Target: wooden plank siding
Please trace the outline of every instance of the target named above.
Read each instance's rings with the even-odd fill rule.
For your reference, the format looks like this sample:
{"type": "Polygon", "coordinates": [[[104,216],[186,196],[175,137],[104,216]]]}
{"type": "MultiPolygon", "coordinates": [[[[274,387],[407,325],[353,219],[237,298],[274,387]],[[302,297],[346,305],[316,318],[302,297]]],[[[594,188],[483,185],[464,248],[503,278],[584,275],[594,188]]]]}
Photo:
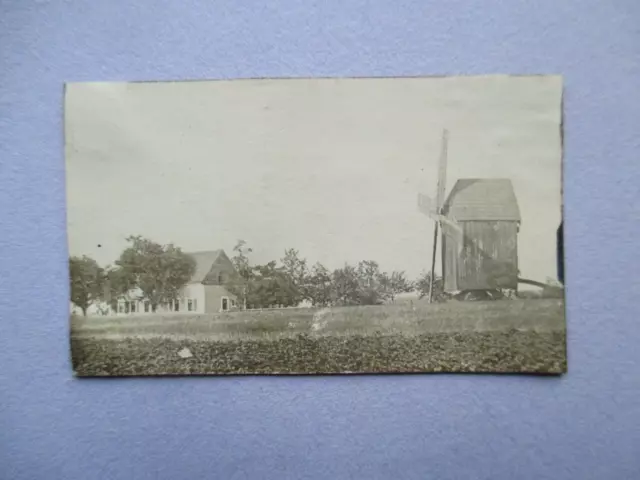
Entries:
{"type": "Polygon", "coordinates": [[[446,292],[455,292],[465,290],[474,290],[503,288],[517,289],[517,242],[518,222],[512,221],[478,221],[458,222],[463,231],[461,235],[445,225],[443,229],[442,240],[442,250],[444,286],[446,292]]]}

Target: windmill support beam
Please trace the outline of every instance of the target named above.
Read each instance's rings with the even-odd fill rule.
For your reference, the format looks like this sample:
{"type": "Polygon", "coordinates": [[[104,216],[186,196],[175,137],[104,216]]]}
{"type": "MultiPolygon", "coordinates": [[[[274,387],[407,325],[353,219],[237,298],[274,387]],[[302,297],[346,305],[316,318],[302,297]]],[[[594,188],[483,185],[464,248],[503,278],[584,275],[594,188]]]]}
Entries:
{"type": "Polygon", "coordinates": [[[442,211],[446,190],[447,155],[448,145],[448,131],[444,128],[442,135],[442,141],[441,150],[438,168],[438,178],[436,194],[435,212],[436,216],[434,217],[435,225],[434,230],[432,259],[429,290],[429,303],[433,303],[433,294],[435,279],[435,267],[437,252],[438,231],[443,218],[442,211]]]}
{"type": "Polygon", "coordinates": [[[542,288],[546,288],[550,285],[545,284],[545,283],[523,278],[518,277],[517,280],[518,283],[530,285],[535,286],[542,288]]]}
{"type": "Polygon", "coordinates": [[[433,242],[433,248],[431,268],[429,287],[429,303],[433,303],[433,290],[435,273],[435,269],[437,248],[437,244],[439,223],[435,222],[433,242]]]}

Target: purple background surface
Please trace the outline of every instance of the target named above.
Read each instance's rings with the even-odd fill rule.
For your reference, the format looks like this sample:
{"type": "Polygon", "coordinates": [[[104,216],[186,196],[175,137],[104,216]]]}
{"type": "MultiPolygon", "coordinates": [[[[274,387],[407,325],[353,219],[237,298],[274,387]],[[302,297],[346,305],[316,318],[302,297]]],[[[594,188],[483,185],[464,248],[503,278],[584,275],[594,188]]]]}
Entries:
{"type": "Polygon", "coordinates": [[[640,1],[553,0],[531,1],[280,1],[40,1],[0,0],[0,388],[0,478],[5,479],[340,479],[640,479],[640,364],[638,298],[640,294],[638,240],[640,233],[640,1]],[[568,300],[569,374],[562,378],[436,375],[279,378],[275,377],[73,380],[68,355],[65,208],[62,118],[63,81],[191,79],[278,76],[382,76],[487,73],[557,73],[565,75],[565,205],[568,300]]]}

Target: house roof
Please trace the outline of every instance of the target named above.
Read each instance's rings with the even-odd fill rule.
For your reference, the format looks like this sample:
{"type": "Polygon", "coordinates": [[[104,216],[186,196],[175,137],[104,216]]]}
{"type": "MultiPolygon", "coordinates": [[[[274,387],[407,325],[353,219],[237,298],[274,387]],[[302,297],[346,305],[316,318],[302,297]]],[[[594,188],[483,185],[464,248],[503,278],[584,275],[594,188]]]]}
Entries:
{"type": "Polygon", "coordinates": [[[455,184],[444,205],[444,214],[458,221],[470,221],[474,220],[483,221],[499,220],[510,221],[521,221],[521,216],[511,180],[507,179],[460,179],[455,184]]]}
{"type": "Polygon", "coordinates": [[[195,273],[190,280],[189,283],[199,283],[203,282],[208,274],[211,270],[214,263],[218,260],[219,257],[223,252],[222,248],[217,250],[196,252],[184,252],[194,259],[196,263],[195,273]]]}

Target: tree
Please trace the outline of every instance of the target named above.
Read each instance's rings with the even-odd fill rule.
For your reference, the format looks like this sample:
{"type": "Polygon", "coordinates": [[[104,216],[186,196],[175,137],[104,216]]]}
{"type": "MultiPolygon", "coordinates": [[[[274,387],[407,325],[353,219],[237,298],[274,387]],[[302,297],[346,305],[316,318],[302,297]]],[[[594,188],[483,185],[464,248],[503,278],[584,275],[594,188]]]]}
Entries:
{"type": "Polygon", "coordinates": [[[285,256],[282,260],[283,266],[277,267],[276,262],[272,261],[264,265],[251,265],[249,255],[252,251],[243,240],[239,240],[233,250],[235,254],[232,259],[237,274],[228,282],[227,286],[232,293],[237,296],[244,308],[267,308],[277,306],[295,306],[303,299],[302,292],[304,277],[306,270],[306,261],[300,259],[297,251],[292,249],[285,251],[285,256]]]}
{"type": "Polygon", "coordinates": [[[374,261],[360,261],[356,267],[347,264],[342,268],[334,271],[332,277],[332,302],[339,305],[378,305],[383,303],[389,296],[390,278],[387,274],[380,272],[378,263],[374,261]]]}
{"type": "Polygon", "coordinates": [[[386,279],[386,274],[381,273],[377,261],[360,261],[356,270],[358,278],[359,291],[358,303],[362,305],[378,305],[383,303],[387,297],[388,293],[385,287],[389,283],[386,279]]]}
{"type": "Polygon", "coordinates": [[[338,305],[356,305],[360,304],[360,286],[357,270],[352,266],[345,264],[345,266],[339,269],[334,270],[332,277],[332,290],[331,295],[332,303],[338,305]]]}
{"type": "Polygon", "coordinates": [[[118,299],[124,296],[136,286],[132,277],[123,269],[119,267],[114,267],[108,266],[105,270],[105,282],[102,299],[115,311],[117,310],[118,299]]]}
{"type": "MultiPolygon", "coordinates": [[[[423,272],[415,283],[415,287],[419,294],[419,298],[421,299],[429,295],[430,286],[431,282],[431,276],[430,272],[423,272]]],[[[433,301],[440,302],[446,300],[446,295],[444,291],[444,285],[442,277],[436,276],[433,287],[433,301]]]]}
{"type": "Polygon", "coordinates": [[[285,251],[285,254],[281,261],[283,268],[283,272],[287,275],[294,290],[294,300],[296,305],[303,301],[306,298],[308,298],[308,288],[309,272],[307,267],[307,263],[305,259],[301,259],[297,250],[292,248],[285,251]]]}
{"type": "Polygon", "coordinates": [[[141,298],[149,301],[153,312],[155,312],[158,305],[173,301],[178,297],[180,291],[187,283],[195,272],[195,261],[189,256],[182,252],[180,248],[172,244],[162,245],[140,236],[131,236],[126,239],[132,245],[124,250],[116,264],[121,270],[120,274],[124,276],[123,282],[137,286],[141,292],[141,298]]]}
{"type": "Polygon", "coordinates": [[[306,296],[313,306],[317,306],[324,307],[330,305],[332,298],[332,277],[328,269],[318,262],[313,267],[308,277],[306,289],[306,296]]]}
{"type": "Polygon", "coordinates": [[[247,299],[249,291],[249,285],[253,275],[253,271],[249,261],[248,254],[252,252],[252,249],[246,246],[245,240],[238,240],[237,244],[233,247],[234,255],[231,260],[236,271],[235,275],[227,282],[227,288],[238,298],[244,309],[247,309],[247,299]]]}
{"type": "Polygon", "coordinates": [[[396,296],[402,293],[407,293],[413,291],[415,287],[406,277],[405,272],[401,271],[393,271],[390,276],[385,273],[381,274],[381,281],[383,288],[386,292],[386,296],[394,303],[396,296]]]}
{"type": "Polygon", "coordinates": [[[298,292],[296,287],[287,273],[281,268],[277,268],[275,260],[265,265],[261,265],[252,267],[252,274],[247,284],[247,293],[246,300],[248,308],[266,308],[278,306],[290,307],[299,304],[298,297],[298,292]]]}
{"type": "Polygon", "coordinates": [[[252,249],[246,246],[247,244],[245,240],[239,239],[233,249],[234,255],[232,261],[237,272],[243,277],[247,277],[251,269],[248,254],[252,253],[252,249]]]}
{"type": "Polygon", "coordinates": [[[103,269],[99,267],[98,263],[93,259],[87,256],[78,257],[72,256],[69,260],[70,282],[70,294],[71,302],[81,309],[84,317],[86,316],[88,307],[96,301],[101,298],[103,293],[104,277],[103,269]]]}

